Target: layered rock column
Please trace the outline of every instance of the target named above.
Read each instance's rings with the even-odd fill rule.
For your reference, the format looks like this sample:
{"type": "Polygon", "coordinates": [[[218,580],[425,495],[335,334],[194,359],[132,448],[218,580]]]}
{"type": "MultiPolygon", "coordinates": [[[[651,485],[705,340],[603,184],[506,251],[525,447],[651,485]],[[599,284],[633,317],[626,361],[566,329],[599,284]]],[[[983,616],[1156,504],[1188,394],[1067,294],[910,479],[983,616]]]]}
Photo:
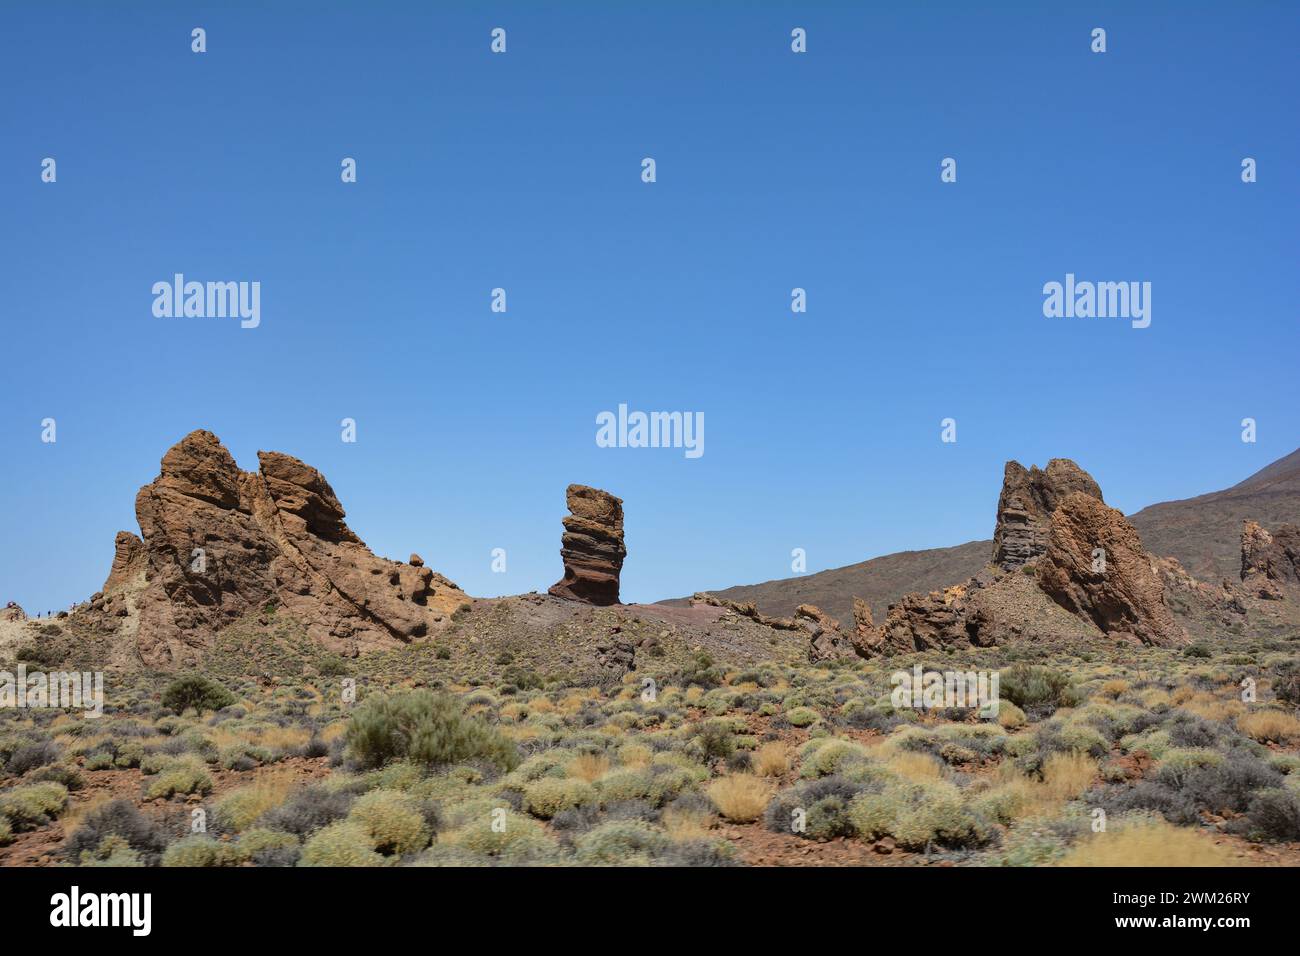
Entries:
{"type": "Polygon", "coordinates": [[[1014,570],[1042,555],[1046,550],[1051,514],[1069,494],[1080,491],[1102,502],[1102,492],[1096,481],[1073,461],[1068,459],[1051,459],[1044,471],[1035,466],[1027,469],[1016,461],[1007,461],[1004,470],[1004,480],[999,500],[994,538],[994,563],[1003,570],[1014,570]]]}
{"type": "Polygon", "coordinates": [[[622,500],[600,489],[574,484],[566,489],[567,506],[570,514],[564,518],[561,555],[564,565],[564,577],[548,590],[554,596],[600,606],[619,604],[619,578],[626,551],[624,541],[622,500]]]}

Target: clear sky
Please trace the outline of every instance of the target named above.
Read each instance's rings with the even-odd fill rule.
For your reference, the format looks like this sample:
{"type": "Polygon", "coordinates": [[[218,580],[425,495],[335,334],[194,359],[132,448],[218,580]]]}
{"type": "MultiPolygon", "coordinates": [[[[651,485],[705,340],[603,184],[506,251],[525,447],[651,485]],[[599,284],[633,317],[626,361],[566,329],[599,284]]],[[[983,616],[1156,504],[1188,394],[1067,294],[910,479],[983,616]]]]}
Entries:
{"type": "Polygon", "coordinates": [[[475,595],[543,590],[557,580],[565,485],[592,483],[626,500],[625,600],[652,600],[790,575],[790,550],[805,548],[810,573],[902,549],[942,546],[991,535],[1003,461],[1074,457],[1122,510],[1226,487],[1300,445],[1297,309],[1300,136],[1296,108],[1296,3],[917,3],[167,3],[9,3],[0,12],[0,297],[5,304],[0,402],[0,595],[34,611],[66,606],[102,586],[117,529],[137,530],[133,498],[171,444],[196,427],[214,430],[246,469],[261,448],[289,452],[322,469],[347,509],[351,526],[378,553],[403,559],[413,550],[475,595]],[[154,317],[151,287],[178,272],[193,280],[261,282],[261,321],[154,317]],[[1043,286],[1070,273],[1082,280],[1151,282],[1152,322],[1043,316],[1043,286]],[[703,412],[706,451],[597,447],[595,416],[618,408],[703,412]],[[492,28],[506,28],[507,53],[489,51],[492,28]],[[1107,53],[1090,52],[1092,28],[1107,29],[1107,53]],[[342,158],[356,158],[358,182],[340,182],[342,158]],[[808,53],[791,52],[792,28],[806,28],[808,53]],[[807,313],[790,311],[792,288],[807,289],[807,313]],[[957,159],[957,182],[939,181],[944,157],[957,159]],[[1257,160],[1258,182],[1241,182],[1242,158],[1257,160]],[[207,30],[207,53],[191,52],[192,28],[207,30]],[[495,287],[507,289],[507,313],[489,309],[495,287]],[[490,571],[496,547],[507,549],[507,574],[490,571]],[[357,442],[340,440],[342,418],[356,419],[357,442]],[[1244,417],[1257,419],[1257,442],[1240,440],[1244,417]],[[957,420],[957,442],[939,440],[945,417],[957,420]],[[42,443],[42,419],[57,420],[57,442],[42,443]],[[642,158],[655,158],[657,182],[642,183],[642,158]],[[56,159],[57,182],[41,182],[43,158],[56,159]]]}

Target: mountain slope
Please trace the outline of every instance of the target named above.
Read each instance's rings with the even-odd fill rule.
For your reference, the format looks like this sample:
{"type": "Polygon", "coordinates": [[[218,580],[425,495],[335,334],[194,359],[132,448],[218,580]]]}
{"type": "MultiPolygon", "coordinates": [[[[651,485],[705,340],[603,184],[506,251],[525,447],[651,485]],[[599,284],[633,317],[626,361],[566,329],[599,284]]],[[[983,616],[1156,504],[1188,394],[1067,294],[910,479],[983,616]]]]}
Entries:
{"type": "MultiPolygon", "coordinates": [[[[1191,498],[1151,505],[1128,517],[1148,550],[1160,556],[1174,556],[1196,577],[1216,584],[1224,578],[1238,579],[1240,563],[1240,536],[1243,520],[1250,518],[1271,529],[1284,522],[1300,523],[1300,448],[1228,489],[1191,498]]],[[[847,566],[802,576],[728,588],[713,593],[738,602],[754,601],[761,612],[786,617],[801,603],[813,603],[845,623],[851,623],[854,596],[867,600],[878,623],[889,605],[910,592],[925,592],[958,583],[977,573],[993,557],[992,539],[943,548],[890,554],[847,566]]],[[[688,599],[676,599],[665,604],[684,604],[688,599]]]]}

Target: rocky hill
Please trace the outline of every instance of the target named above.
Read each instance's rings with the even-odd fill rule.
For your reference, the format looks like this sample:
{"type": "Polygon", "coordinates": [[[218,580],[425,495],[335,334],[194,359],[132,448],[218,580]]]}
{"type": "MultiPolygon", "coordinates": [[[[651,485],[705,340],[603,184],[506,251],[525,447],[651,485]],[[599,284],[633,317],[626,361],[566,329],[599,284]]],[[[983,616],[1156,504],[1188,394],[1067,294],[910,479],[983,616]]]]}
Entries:
{"type": "MultiPolygon", "coordinates": [[[[1159,503],[1132,514],[1128,520],[1138,532],[1147,551],[1176,559],[1193,577],[1214,584],[1238,579],[1241,563],[1241,533],[1245,520],[1255,520],[1266,528],[1300,520],[1300,448],[1230,488],[1189,499],[1159,503]]],[[[888,607],[910,592],[924,593],[956,584],[977,574],[994,555],[995,541],[987,538],[950,547],[894,553],[836,569],[795,577],[727,588],[712,593],[737,603],[753,602],[762,613],[775,616],[791,615],[800,604],[814,603],[842,621],[852,618],[854,597],[866,600],[877,620],[883,617],[888,607]]],[[[688,603],[687,598],[664,602],[670,604],[688,603]]]]}

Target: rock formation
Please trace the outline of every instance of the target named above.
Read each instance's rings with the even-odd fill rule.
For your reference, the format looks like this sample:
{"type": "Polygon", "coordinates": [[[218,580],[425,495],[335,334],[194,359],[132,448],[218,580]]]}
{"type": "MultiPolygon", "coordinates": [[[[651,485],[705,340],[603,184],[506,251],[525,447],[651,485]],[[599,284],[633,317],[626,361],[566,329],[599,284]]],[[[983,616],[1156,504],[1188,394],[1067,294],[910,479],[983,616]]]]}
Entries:
{"type": "Polygon", "coordinates": [[[1165,603],[1164,586],[1153,558],[1143,548],[1137,532],[1118,510],[1106,506],[1098,497],[1078,490],[1065,497],[1051,515],[1046,551],[1037,564],[1037,581],[1040,589],[1064,608],[1095,623],[1105,633],[1112,636],[1131,635],[1144,643],[1162,645],[1180,642],[1185,637],[1165,603]]]}
{"type": "Polygon", "coordinates": [[[1244,586],[1263,599],[1278,600],[1285,596],[1281,585],[1300,585],[1300,527],[1290,524],[1282,524],[1272,535],[1255,521],[1246,521],[1241,536],[1241,579],[1244,586]]]}
{"type": "Polygon", "coordinates": [[[27,616],[22,607],[15,602],[8,602],[3,610],[0,610],[0,621],[13,622],[19,622],[27,620],[27,616]]]}
{"type": "Polygon", "coordinates": [[[1015,460],[1007,462],[1004,469],[1004,480],[999,500],[994,538],[994,563],[1003,570],[1013,570],[1039,557],[1046,550],[1050,516],[1068,494],[1082,492],[1102,501],[1102,493],[1094,479],[1070,459],[1051,459],[1044,471],[1034,466],[1027,470],[1015,460]]]}
{"type": "Polygon", "coordinates": [[[308,635],[335,652],[351,656],[362,650],[420,638],[445,621],[467,597],[453,584],[431,570],[376,557],[345,524],[345,513],[329,484],[318,471],[295,458],[276,452],[259,452],[259,472],[242,472],[217,437],[208,431],[193,431],[163,455],[160,475],[137,494],[136,512],[142,536],[118,533],[113,565],[102,593],[92,598],[91,611],[103,618],[130,617],[138,656],[148,666],[167,668],[191,662],[219,631],[251,612],[280,608],[307,627],[308,635]]]}
{"type": "Polygon", "coordinates": [[[626,553],[624,542],[622,500],[602,490],[575,484],[567,487],[566,496],[569,513],[564,519],[561,554],[564,566],[564,578],[549,589],[550,594],[563,598],[600,606],[619,604],[619,576],[626,553]]]}
{"type": "Polygon", "coordinates": [[[796,608],[794,622],[805,629],[809,636],[809,662],[820,663],[854,657],[856,653],[853,643],[849,637],[843,633],[839,623],[814,605],[804,604],[796,608]]]}

